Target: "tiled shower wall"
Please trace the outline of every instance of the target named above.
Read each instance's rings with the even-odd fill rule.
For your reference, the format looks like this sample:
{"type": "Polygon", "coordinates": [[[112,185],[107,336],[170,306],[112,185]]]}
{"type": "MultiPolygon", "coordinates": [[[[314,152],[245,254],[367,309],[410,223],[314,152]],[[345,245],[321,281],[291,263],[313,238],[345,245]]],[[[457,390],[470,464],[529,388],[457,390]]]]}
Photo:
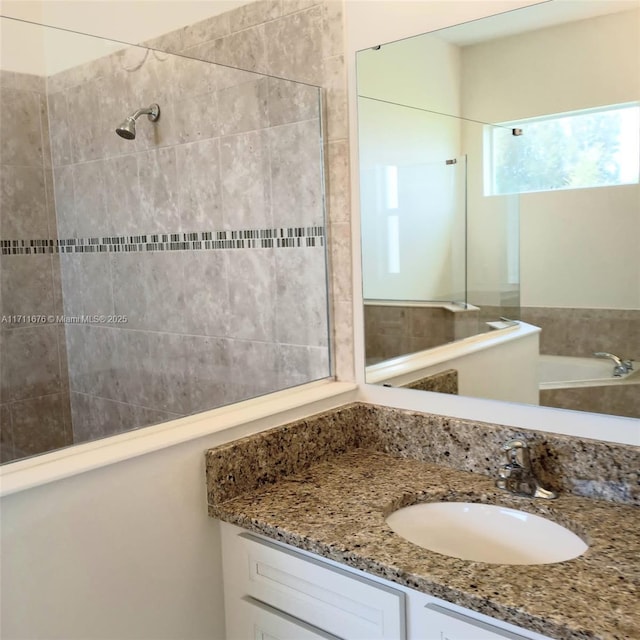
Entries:
{"type": "Polygon", "coordinates": [[[167,51],[180,52],[234,67],[314,84],[323,87],[325,110],[325,151],[327,196],[330,298],[332,323],[332,343],[335,375],[340,380],[354,380],[353,317],[350,193],[346,70],[344,56],[344,0],[262,0],[168,34],[146,44],[167,51]]]}
{"type": "MultiPolygon", "coordinates": [[[[64,327],[54,321],[61,312],[60,268],[58,256],[46,254],[30,255],[0,256],[0,420],[0,458],[4,461],[61,447],[72,442],[69,408],[68,378],[65,357],[64,327]]],[[[0,237],[22,240],[57,238],[56,225],[44,77],[0,71],[0,177],[0,237]]]]}
{"type": "Polygon", "coordinates": [[[50,93],[52,141],[59,232],[63,238],[124,238],[129,246],[105,244],[93,252],[70,253],[60,257],[66,315],[116,315],[113,323],[67,325],[72,415],[76,441],[197,412],[329,375],[324,258],[319,103],[317,89],[175,56],[131,48],[86,74],[92,80],[76,84],[77,74],[52,79],[51,85],[62,90],[50,93]],[[112,129],[132,110],[152,102],[161,104],[161,119],[156,125],[140,120],[136,142],[118,138],[112,129]],[[131,236],[143,236],[140,243],[130,243],[131,236]]]}
{"type": "Polygon", "coordinates": [[[578,357],[591,357],[594,352],[601,351],[614,353],[625,359],[640,360],[640,310],[559,308],[545,307],[521,307],[521,319],[526,322],[541,327],[540,344],[540,353],[578,357]]]}
{"type": "Polygon", "coordinates": [[[480,329],[478,308],[452,311],[446,307],[430,306],[418,306],[384,305],[369,303],[364,306],[365,338],[365,351],[368,365],[381,361],[439,346],[480,333],[480,329]]]}
{"type": "MultiPolygon", "coordinates": [[[[117,316],[108,321],[66,325],[75,442],[157,422],[328,375],[322,198],[318,93],[311,87],[154,51],[133,48],[48,79],[48,92],[56,207],[62,248],[61,262],[66,316],[117,316]],[[153,101],[161,104],[161,120],[154,126],[141,117],[136,141],[124,141],[112,130],[130,112],[153,101]]],[[[341,3],[260,2],[167,35],[151,46],[204,57],[207,49],[216,60],[252,71],[267,71],[326,86],[325,161],[333,263],[334,336],[350,345],[350,266],[345,75],[342,48],[341,3]]],[[[338,377],[353,377],[350,347],[336,362],[338,377]]]]}

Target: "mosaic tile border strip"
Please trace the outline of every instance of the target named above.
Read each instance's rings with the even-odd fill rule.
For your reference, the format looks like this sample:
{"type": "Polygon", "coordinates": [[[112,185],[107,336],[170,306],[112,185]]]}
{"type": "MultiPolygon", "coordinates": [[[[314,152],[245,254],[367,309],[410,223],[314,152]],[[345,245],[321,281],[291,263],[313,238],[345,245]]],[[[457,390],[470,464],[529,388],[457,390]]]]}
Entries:
{"type": "Polygon", "coordinates": [[[1,255],[31,255],[46,254],[143,252],[248,249],[313,247],[325,247],[325,229],[322,225],[308,227],[290,227],[266,229],[253,229],[222,231],[212,231],[169,233],[58,239],[0,240],[1,255]]]}

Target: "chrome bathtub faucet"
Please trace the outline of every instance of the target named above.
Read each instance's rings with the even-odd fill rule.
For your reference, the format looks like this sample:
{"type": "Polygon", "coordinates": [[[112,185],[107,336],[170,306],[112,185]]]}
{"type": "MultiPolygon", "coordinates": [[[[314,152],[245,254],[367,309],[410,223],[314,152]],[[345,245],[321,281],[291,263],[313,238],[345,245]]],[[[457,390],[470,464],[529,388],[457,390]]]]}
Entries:
{"type": "Polygon", "coordinates": [[[594,352],[594,356],[598,358],[606,358],[612,360],[614,363],[614,370],[613,377],[620,377],[629,373],[633,370],[633,364],[631,360],[623,360],[619,357],[614,354],[607,352],[594,352]]]}
{"type": "Polygon", "coordinates": [[[523,440],[513,439],[504,443],[501,448],[505,461],[499,468],[499,479],[495,481],[497,487],[519,496],[538,498],[552,499],[558,497],[555,492],[545,489],[541,486],[532,471],[528,445],[523,440]]]}

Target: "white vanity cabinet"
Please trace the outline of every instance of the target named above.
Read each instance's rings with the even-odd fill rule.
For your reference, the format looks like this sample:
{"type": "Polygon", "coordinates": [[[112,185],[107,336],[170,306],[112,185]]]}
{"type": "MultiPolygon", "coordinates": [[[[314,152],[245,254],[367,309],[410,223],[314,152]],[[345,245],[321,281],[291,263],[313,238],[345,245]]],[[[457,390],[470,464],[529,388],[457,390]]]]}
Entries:
{"type": "Polygon", "coordinates": [[[228,630],[227,638],[249,638],[253,640],[340,640],[337,636],[331,635],[259,602],[244,597],[237,603],[239,616],[234,619],[234,623],[239,626],[228,630]]]}
{"type": "Polygon", "coordinates": [[[552,640],[547,637],[488,617],[317,556],[245,531],[228,523],[221,523],[227,640],[529,640],[552,640]]]}
{"type": "Polygon", "coordinates": [[[538,634],[522,635],[525,631],[521,630],[517,633],[496,626],[497,621],[488,623],[473,617],[478,615],[468,610],[468,616],[436,604],[430,603],[423,607],[421,619],[414,627],[413,637],[422,640],[527,640],[531,638],[544,638],[538,634]]]}
{"type": "Polygon", "coordinates": [[[222,542],[227,640],[254,639],[254,635],[246,635],[247,619],[251,611],[245,604],[259,602],[315,629],[333,635],[317,637],[357,638],[363,640],[405,640],[405,594],[399,589],[385,585],[361,575],[357,575],[315,557],[303,554],[289,546],[280,545],[222,522],[222,542]]]}

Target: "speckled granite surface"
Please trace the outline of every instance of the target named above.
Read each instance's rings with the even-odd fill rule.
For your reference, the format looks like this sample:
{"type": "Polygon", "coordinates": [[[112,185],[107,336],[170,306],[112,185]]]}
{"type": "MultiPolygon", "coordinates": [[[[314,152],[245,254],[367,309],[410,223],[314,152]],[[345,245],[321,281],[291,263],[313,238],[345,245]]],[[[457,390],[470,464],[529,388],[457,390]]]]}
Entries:
{"type": "Polygon", "coordinates": [[[640,504],[640,448],[630,446],[527,430],[371,405],[354,403],[338,409],[314,416],[223,445],[207,452],[208,504],[221,502],[279,479],[317,462],[357,447],[362,447],[458,469],[496,477],[501,460],[499,455],[500,445],[512,437],[524,438],[529,443],[534,471],[545,486],[556,491],[626,503],[640,504]]]}
{"type": "Polygon", "coordinates": [[[429,376],[403,386],[410,389],[458,395],[458,374],[457,370],[450,369],[445,371],[429,376]]]}
{"type": "Polygon", "coordinates": [[[636,612],[640,582],[640,510],[631,504],[637,497],[630,485],[639,467],[638,448],[508,429],[366,405],[350,405],[339,410],[252,436],[207,452],[209,515],[367,572],[559,640],[639,640],[640,626],[636,612]],[[558,564],[514,567],[459,560],[422,549],[397,536],[386,524],[385,517],[393,510],[416,502],[444,500],[498,503],[542,515],[567,526],[586,540],[590,548],[582,557],[558,564]],[[574,492],[614,498],[617,502],[590,499],[566,493],[551,502],[516,497],[493,488],[493,473],[497,444],[514,435],[527,437],[536,452],[547,451],[556,460],[545,468],[557,487],[566,482],[557,475],[574,456],[568,486],[574,492]],[[617,465],[634,465],[627,471],[615,471],[617,465]],[[303,432],[309,429],[317,434],[317,440],[303,432]]]}
{"type": "MultiPolygon", "coordinates": [[[[360,405],[357,415],[360,442],[365,446],[389,453],[459,469],[496,477],[501,460],[498,453],[501,445],[510,438],[524,438],[530,447],[532,463],[536,475],[547,488],[582,496],[640,505],[640,447],[579,438],[538,431],[522,429],[371,405],[360,405]]],[[[630,430],[634,428],[640,445],[640,421],[630,424],[630,430]]]]}

